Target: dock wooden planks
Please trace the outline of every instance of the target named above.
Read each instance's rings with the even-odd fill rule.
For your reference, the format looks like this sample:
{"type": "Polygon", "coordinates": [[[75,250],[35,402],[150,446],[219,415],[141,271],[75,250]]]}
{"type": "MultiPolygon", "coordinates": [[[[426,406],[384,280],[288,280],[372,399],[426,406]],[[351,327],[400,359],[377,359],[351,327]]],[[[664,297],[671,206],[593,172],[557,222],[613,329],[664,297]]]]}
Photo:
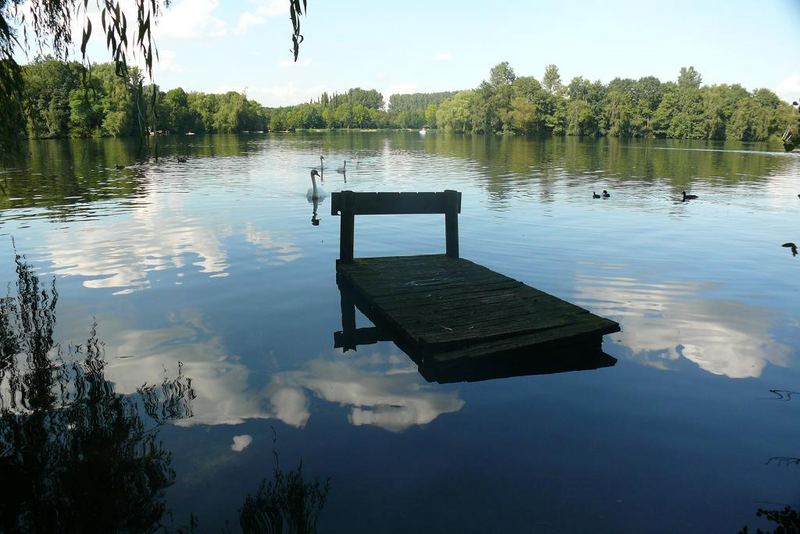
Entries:
{"type": "Polygon", "coordinates": [[[560,345],[595,344],[599,347],[602,336],[621,330],[616,322],[596,316],[588,311],[467,260],[443,255],[424,255],[399,257],[365,258],[337,262],[337,281],[353,290],[367,314],[391,329],[402,345],[424,359],[434,358],[440,363],[466,358],[481,358],[489,354],[525,349],[551,349],[560,345]]]}
{"type": "Polygon", "coordinates": [[[337,263],[337,281],[342,291],[342,331],[334,334],[335,346],[348,350],[362,344],[390,338],[419,364],[420,368],[438,381],[465,378],[470,380],[482,377],[595,368],[612,365],[616,360],[601,352],[602,336],[620,330],[618,323],[597,316],[584,309],[459,257],[458,216],[461,210],[461,192],[446,190],[441,192],[404,193],[386,192],[375,193],[344,191],[332,195],[331,214],[340,216],[340,257],[337,263]],[[354,220],[357,215],[412,214],[441,212],[445,217],[446,254],[354,259],[354,220]],[[356,328],[355,305],[379,328],[356,328]],[[530,353],[540,357],[537,361],[525,361],[530,353]],[[563,356],[559,362],[549,359],[554,353],[563,356]]]}

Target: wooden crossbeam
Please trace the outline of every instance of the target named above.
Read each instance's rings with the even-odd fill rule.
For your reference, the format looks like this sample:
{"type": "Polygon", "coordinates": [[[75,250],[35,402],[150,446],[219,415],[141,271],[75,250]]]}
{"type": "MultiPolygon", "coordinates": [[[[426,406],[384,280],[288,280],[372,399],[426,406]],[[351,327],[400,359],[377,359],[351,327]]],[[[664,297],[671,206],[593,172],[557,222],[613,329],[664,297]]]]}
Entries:
{"type": "Polygon", "coordinates": [[[353,261],[354,247],[354,229],[355,215],[437,214],[445,214],[446,255],[453,258],[459,258],[458,227],[458,215],[461,210],[461,193],[453,190],[446,190],[442,192],[360,192],[346,191],[332,193],[331,215],[340,217],[340,262],[349,263],[353,261]]]}

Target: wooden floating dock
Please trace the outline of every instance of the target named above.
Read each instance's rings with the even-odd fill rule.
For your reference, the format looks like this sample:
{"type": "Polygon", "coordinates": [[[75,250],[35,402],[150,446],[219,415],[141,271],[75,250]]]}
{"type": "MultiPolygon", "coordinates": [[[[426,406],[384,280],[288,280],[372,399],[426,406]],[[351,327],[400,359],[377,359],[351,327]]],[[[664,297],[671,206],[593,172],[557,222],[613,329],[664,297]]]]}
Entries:
{"type": "Polygon", "coordinates": [[[340,258],[337,262],[337,283],[352,295],[346,299],[343,292],[343,331],[335,341],[335,345],[349,348],[384,337],[369,329],[355,329],[355,314],[349,310],[356,303],[368,318],[390,332],[391,338],[419,364],[440,366],[497,354],[508,354],[523,350],[530,356],[561,351],[566,347],[579,347],[599,351],[603,335],[619,331],[618,324],[518,281],[459,257],[457,216],[460,211],[461,194],[453,190],[436,193],[359,193],[345,191],[332,194],[332,215],[341,215],[340,258]],[[371,258],[353,258],[354,215],[405,214],[412,213],[445,213],[446,254],[371,258]]]}

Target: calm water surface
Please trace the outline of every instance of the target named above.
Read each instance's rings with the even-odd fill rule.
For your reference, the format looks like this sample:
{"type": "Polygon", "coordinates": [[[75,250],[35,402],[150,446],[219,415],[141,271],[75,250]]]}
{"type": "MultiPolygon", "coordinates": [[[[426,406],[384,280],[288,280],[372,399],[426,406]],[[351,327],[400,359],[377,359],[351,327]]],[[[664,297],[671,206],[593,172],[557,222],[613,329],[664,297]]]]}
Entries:
{"type": "MultiPolygon", "coordinates": [[[[194,514],[201,531],[237,530],[244,499],[273,475],[276,453],[284,470],[302,464],[305,480],[331,481],[318,526],[322,532],[533,531],[736,531],[744,526],[767,526],[754,512],[800,505],[800,465],[773,457],[800,457],[800,392],[800,341],[800,259],[780,244],[800,240],[800,157],[767,146],[468,137],[410,133],[326,133],[172,138],[162,141],[159,161],[137,159],[136,147],[114,140],[30,143],[29,157],[0,171],[0,282],[15,281],[12,240],[42,277],[55,277],[59,295],[56,339],[66,344],[85,341],[94,320],[105,347],[105,377],[119,394],[139,399],[142,384],[159,384],[180,372],[192,382],[191,409],[152,430],[170,456],[175,479],[163,498],[178,526],[194,514]],[[389,341],[345,353],[333,348],[333,332],[341,329],[340,295],[335,282],[339,219],[331,216],[329,198],[318,207],[319,226],[311,225],[313,206],[306,200],[310,169],[318,165],[320,153],[326,157],[325,190],[436,191],[455,188],[463,193],[460,229],[462,256],[619,322],[623,331],[606,337],[602,348],[620,361],[606,369],[442,385],[425,381],[412,361],[389,341]],[[348,159],[347,179],[333,170],[348,159]],[[679,203],[683,189],[701,198],[679,203]],[[608,201],[591,198],[605,188],[612,194],[608,201]]],[[[356,218],[356,256],[438,253],[444,251],[444,218],[433,216],[356,218]]]]}

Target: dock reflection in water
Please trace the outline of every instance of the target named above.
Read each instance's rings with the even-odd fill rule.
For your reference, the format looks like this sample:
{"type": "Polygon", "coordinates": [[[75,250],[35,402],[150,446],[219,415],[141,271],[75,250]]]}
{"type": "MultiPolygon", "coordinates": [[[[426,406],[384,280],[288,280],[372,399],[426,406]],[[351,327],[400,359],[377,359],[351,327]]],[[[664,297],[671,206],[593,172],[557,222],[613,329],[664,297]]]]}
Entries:
{"type": "Polygon", "coordinates": [[[382,341],[392,341],[417,364],[419,373],[429,382],[447,383],[485,380],[518,376],[559,373],[573,371],[591,370],[614,366],[618,359],[602,352],[602,337],[577,343],[555,343],[545,346],[539,346],[533,351],[529,349],[518,349],[445,360],[434,355],[424,355],[405,342],[401,336],[393,334],[393,329],[376,315],[370,312],[369,306],[355,291],[339,284],[343,330],[334,333],[334,347],[344,351],[357,350],[357,346],[372,344],[382,341]],[[356,328],[356,308],[376,326],[356,328]]]}

